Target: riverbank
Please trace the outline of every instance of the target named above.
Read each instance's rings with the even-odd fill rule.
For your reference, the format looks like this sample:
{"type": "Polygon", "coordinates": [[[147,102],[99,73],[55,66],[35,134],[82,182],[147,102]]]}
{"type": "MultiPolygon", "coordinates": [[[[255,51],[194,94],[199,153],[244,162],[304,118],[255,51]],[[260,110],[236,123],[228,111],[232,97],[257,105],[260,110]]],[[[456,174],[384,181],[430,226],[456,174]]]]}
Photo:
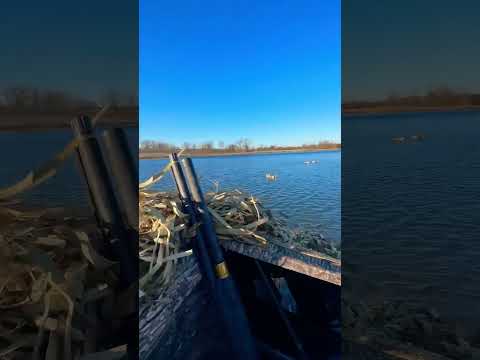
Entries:
{"type": "Polygon", "coordinates": [[[376,106],[356,108],[342,108],[342,117],[357,117],[374,115],[379,116],[383,115],[400,114],[416,113],[427,112],[439,112],[462,111],[476,111],[480,110],[480,105],[466,105],[464,106],[376,106]]]}
{"type": "MultiPolygon", "coordinates": [[[[337,147],[328,148],[306,149],[302,149],[280,150],[256,151],[242,152],[196,152],[192,153],[187,151],[183,153],[183,156],[194,157],[206,157],[229,156],[237,156],[260,155],[281,154],[304,153],[313,153],[323,151],[330,151],[341,150],[341,146],[337,147]]],[[[139,152],[139,159],[161,159],[168,158],[169,153],[157,152],[139,152]]]]}

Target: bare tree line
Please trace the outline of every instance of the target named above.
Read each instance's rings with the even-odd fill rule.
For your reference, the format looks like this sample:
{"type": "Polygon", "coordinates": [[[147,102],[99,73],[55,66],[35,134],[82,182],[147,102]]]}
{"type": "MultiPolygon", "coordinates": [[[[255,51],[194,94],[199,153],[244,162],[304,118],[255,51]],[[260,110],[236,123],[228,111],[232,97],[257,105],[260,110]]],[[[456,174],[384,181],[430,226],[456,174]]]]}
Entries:
{"type": "Polygon", "coordinates": [[[77,96],[62,90],[41,90],[36,88],[24,86],[12,86],[0,90],[0,110],[10,110],[14,111],[29,110],[41,111],[42,110],[59,110],[77,108],[88,108],[97,107],[101,104],[110,104],[113,108],[118,107],[132,107],[137,106],[138,100],[136,96],[122,94],[112,90],[106,92],[95,101],[77,96]]]}
{"type": "Polygon", "coordinates": [[[447,86],[438,86],[428,91],[423,95],[400,96],[394,93],[392,93],[383,100],[371,101],[356,101],[346,102],[342,104],[343,109],[347,110],[382,106],[409,106],[426,107],[467,106],[480,106],[480,94],[460,92],[453,90],[447,86]]]}
{"type": "Polygon", "coordinates": [[[306,143],[300,146],[260,145],[254,146],[252,141],[246,138],[242,138],[231,144],[227,144],[223,141],[208,141],[198,144],[186,142],[179,146],[163,142],[152,140],[143,140],[140,144],[140,152],[145,153],[167,153],[177,151],[181,148],[184,149],[188,153],[225,153],[246,152],[269,151],[294,150],[299,149],[331,149],[340,148],[340,144],[329,141],[320,141],[316,143],[306,143]]]}

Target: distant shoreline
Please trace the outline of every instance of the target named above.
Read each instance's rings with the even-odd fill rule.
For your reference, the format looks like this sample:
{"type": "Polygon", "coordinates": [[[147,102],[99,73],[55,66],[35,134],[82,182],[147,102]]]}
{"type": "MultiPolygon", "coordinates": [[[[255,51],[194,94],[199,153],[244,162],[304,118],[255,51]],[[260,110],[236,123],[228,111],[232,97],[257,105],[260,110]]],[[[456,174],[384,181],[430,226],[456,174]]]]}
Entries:
{"type": "Polygon", "coordinates": [[[480,105],[467,105],[463,106],[392,106],[376,106],[357,108],[342,108],[342,116],[349,117],[357,117],[373,115],[380,115],[403,114],[413,113],[428,112],[438,112],[461,111],[471,111],[480,110],[480,105]]]}
{"type": "MultiPolygon", "coordinates": [[[[336,148],[329,148],[307,149],[276,150],[261,151],[241,152],[225,152],[193,153],[183,153],[182,156],[197,157],[205,157],[228,156],[240,156],[259,155],[278,154],[301,153],[311,153],[325,151],[336,151],[341,150],[341,146],[336,148]]],[[[139,153],[139,159],[163,159],[168,158],[169,154],[167,153],[139,153]]]]}

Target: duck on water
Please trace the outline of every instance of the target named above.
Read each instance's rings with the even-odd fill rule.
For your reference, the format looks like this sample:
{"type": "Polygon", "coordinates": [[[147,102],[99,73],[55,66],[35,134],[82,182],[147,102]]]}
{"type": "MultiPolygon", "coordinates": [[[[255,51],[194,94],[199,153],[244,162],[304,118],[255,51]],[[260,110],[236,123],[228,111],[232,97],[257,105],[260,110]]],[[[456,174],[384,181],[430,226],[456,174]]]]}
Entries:
{"type": "Polygon", "coordinates": [[[415,134],[417,135],[408,136],[404,136],[396,137],[392,138],[392,142],[397,144],[406,143],[414,143],[422,141],[426,138],[425,137],[423,134],[415,134]]]}

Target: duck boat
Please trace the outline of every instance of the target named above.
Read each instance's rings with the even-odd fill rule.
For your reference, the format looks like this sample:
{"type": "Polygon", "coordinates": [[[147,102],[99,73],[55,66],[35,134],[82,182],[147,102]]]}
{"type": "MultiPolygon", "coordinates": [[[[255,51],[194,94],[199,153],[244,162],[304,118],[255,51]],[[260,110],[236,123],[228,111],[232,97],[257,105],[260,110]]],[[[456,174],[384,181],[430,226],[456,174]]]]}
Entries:
{"type": "MultiPolygon", "coordinates": [[[[194,255],[177,258],[175,274],[166,286],[153,286],[154,291],[140,299],[139,338],[139,359],[218,359],[227,357],[233,359],[247,358],[258,359],[340,359],[341,345],[340,317],[341,261],[331,256],[295,245],[285,245],[271,238],[257,244],[233,239],[222,241],[222,232],[217,230],[216,236],[223,263],[220,279],[227,275],[231,280],[235,290],[228,294],[230,300],[238,295],[238,302],[233,301],[225,312],[217,289],[226,289],[219,285],[211,286],[211,279],[199,250],[194,248],[194,255]],[[250,348],[248,356],[239,356],[237,346],[250,348]],[[226,317],[232,319],[237,332],[232,340],[231,323],[226,317]]],[[[173,177],[179,180],[178,163],[173,177]]],[[[209,233],[205,229],[199,232],[204,237],[209,233]]],[[[202,217],[201,227],[209,221],[202,217]]],[[[200,240],[193,236],[192,243],[200,240]]],[[[202,207],[197,201],[195,206],[202,207]]],[[[192,190],[193,199],[196,191],[192,190]]]]}

